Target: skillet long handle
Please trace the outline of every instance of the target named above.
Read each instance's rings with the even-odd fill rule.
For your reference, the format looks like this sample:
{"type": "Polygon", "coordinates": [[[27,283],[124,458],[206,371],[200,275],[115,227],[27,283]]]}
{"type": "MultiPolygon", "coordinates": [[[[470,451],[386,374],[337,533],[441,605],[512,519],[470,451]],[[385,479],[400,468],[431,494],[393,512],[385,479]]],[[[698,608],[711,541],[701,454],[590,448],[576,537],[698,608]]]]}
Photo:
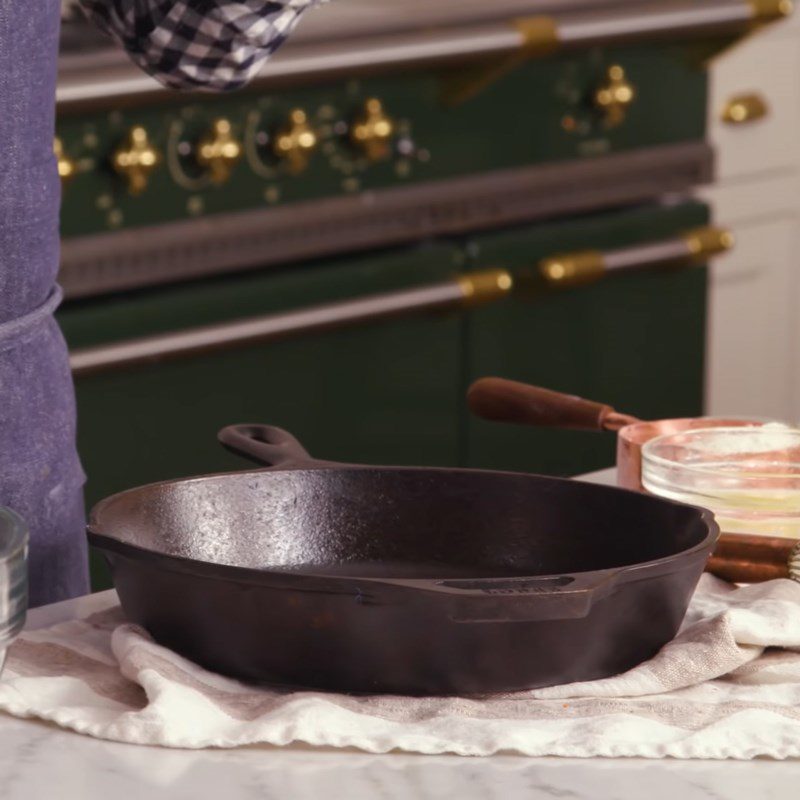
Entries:
{"type": "Polygon", "coordinates": [[[800,582],[800,540],[780,537],[774,537],[729,533],[723,533],[707,566],[707,571],[725,580],[742,583],[760,582],[780,578],[789,578],[800,582]]]}
{"type": "Polygon", "coordinates": [[[239,424],[225,427],[219,431],[217,437],[220,443],[229,451],[262,465],[273,467],[316,463],[296,438],[281,428],[260,424],[239,424]]]}
{"type": "Polygon", "coordinates": [[[476,380],[467,391],[467,404],[474,415],[490,420],[536,426],[595,430],[616,430],[623,425],[637,420],[617,412],[609,405],[519,382],[496,377],[487,377],[476,380]]]}

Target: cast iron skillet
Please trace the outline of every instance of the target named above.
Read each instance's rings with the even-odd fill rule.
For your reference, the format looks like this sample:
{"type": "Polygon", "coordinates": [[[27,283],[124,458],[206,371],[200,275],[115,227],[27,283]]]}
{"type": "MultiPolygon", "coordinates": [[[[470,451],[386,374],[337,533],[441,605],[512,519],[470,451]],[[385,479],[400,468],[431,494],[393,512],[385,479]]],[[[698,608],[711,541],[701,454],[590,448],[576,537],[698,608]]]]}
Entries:
{"type": "Polygon", "coordinates": [[[285,431],[260,424],[223,428],[218,437],[227,448],[272,468],[159,483],[125,491],[101,501],[90,514],[89,539],[105,553],[127,618],[145,627],[158,641],[211,670],[243,679],[332,690],[413,694],[460,694],[518,690],[612,675],[649,658],[675,634],[719,531],[708,511],[624,490],[534,475],[459,469],[355,466],[316,461],[285,431]]]}

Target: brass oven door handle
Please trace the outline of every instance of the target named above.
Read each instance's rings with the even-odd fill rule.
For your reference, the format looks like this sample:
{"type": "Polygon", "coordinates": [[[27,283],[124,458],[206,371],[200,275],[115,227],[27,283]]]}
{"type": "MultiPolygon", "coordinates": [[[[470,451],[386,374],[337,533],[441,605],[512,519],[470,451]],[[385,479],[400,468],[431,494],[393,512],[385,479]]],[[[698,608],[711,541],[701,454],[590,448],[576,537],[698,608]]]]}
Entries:
{"type": "Polygon", "coordinates": [[[392,292],[272,314],[225,323],[74,350],[70,354],[70,364],[74,377],[83,376],[165,359],[270,341],[399,316],[404,314],[455,308],[470,308],[493,302],[507,296],[513,288],[513,278],[507,270],[492,269],[462,275],[448,281],[392,292]]]}
{"type": "Polygon", "coordinates": [[[793,0],[697,0],[693,3],[681,2],[666,2],[642,4],[638,7],[617,12],[599,11],[556,17],[537,16],[518,19],[512,24],[518,35],[518,47],[534,55],[551,52],[555,49],[585,47],[601,44],[616,44],[668,34],[672,38],[701,36],[712,33],[737,32],[789,16],[793,11],[793,0]]]}
{"type": "Polygon", "coordinates": [[[733,234],[726,227],[707,226],[687,231],[677,237],[645,244],[605,251],[587,250],[554,255],[540,261],[538,265],[538,275],[549,287],[564,288],[591,283],[609,274],[641,270],[659,267],[689,266],[703,263],[710,258],[730,250],[735,242],[733,234]]]}
{"type": "Polygon", "coordinates": [[[471,53],[489,58],[489,66],[476,74],[468,72],[454,77],[445,84],[442,99],[448,105],[455,106],[469,100],[505,73],[529,59],[548,56],[554,52],[599,46],[616,45],[668,36],[671,40],[718,35],[741,35],[760,26],[788,16],[793,12],[793,0],[697,0],[690,2],[674,1],[641,4],[636,8],[625,8],[621,11],[592,11],[581,13],[527,16],[512,20],[507,24],[505,39],[499,32],[482,48],[473,43],[471,53]]]}
{"type": "MultiPolygon", "coordinates": [[[[513,59],[542,56],[560,50],[619,44],[667,36],[672,40],[719,34],[742,33],[762,24],[785,17],[792,13],[792,0],[663,0],[659,2],[628,4],[617,10],[595,10],[546,16],[530,16],[496,24],[464,26],[452,30],[414,31],[404,34],[371,36],[353,40],[345,49],[327,42],[291,47],[267,64],[258,78],[270,81],[281,81],[317,75],[333,76],[361,71],[371,72],[380,67],[397,67],[424,62],[444,62],[452,59],[509,57],[513,59]]],[[[60,108],[92,101],[107,100],[127,94],[148,95],[168,92],[163,85],[148,75],[98,75],[89,80],[82,74],[62,77],[57,88],[57,101],[60,108]]]]}

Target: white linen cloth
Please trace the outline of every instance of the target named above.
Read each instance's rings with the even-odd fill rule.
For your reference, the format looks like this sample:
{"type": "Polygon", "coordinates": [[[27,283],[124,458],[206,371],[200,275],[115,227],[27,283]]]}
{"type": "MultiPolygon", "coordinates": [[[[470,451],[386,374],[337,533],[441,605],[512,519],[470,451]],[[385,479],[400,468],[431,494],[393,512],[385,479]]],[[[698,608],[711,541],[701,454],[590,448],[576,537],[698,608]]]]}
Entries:
{"type": "Polygon", "coordinates": [[[153,642],[143,630],[126,622],[119,607],[79,620],[24,634],[12,645],[0,684],[0,709],[17,716],[39,718],[94,737],[131,743],[187,748],[228,747],[259,743],[278,745],[300,742],[318,746],[353,747],[376,753],[398,750],[432,754],[488,755],[502,751],[531,755],[711,758],[800,757],[800,584],[785,580],[737,588],[704,574],[679,635],[650,661],[610,679],[517,693],[467,698],[416,698],[393,696],[359,696],[255,687],[212,674],[153,642]]]}

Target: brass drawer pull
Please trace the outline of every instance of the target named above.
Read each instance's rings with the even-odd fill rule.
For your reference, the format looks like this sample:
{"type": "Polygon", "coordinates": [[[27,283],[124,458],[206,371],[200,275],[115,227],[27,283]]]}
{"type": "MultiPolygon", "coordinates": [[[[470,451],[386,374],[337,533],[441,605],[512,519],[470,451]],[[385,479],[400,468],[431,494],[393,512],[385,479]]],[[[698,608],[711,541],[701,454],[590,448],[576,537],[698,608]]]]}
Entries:
{"type": "Polygon", "coordinates": [[[732,248],[734,244],[734,236],[727,228],[713,226],[703,226],[686,232],[679,237],[647,244],[605,251],[590,250],[561,254],[543,259],[538,266],[539,275],[550,286],[556,288],[572,287],[593,282],[612,272],[631,271],[664,266],[688,266],[701,263],[732,248]]]}
{"type": "Polygon", "coordinates": [[[496,301],[507,295],[513,287],[513,279],[510,273],[500,268],[460,276],[440,283],[300,309],[187,330],[80,349],[70,352],[70,364],[74,377],[82,376],[164,359],[220,350],[230,347],[260,343],[412,313],[453,308],[469,308],[496,301]]]}
{"type": "Polygon", "coordinates": [[[734,96],[726,103],[721,115],[722,122],[735,125],[753,122],[768,116],[769,108],[765,99],[759,93],[748,93],[734,96]]]}

